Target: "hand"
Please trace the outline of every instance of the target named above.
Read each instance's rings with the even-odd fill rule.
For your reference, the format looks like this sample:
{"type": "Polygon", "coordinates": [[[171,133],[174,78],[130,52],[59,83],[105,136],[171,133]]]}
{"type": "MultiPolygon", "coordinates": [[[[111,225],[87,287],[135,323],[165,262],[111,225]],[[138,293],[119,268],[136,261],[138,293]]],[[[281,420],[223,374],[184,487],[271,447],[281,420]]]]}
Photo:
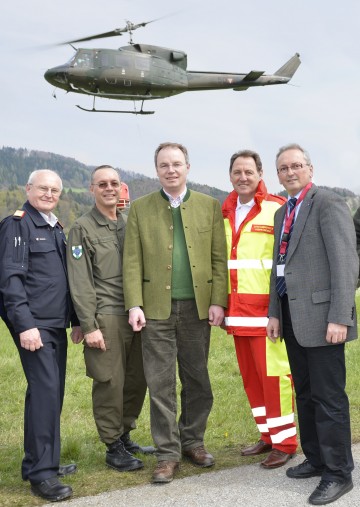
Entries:
{"type": "Polygon", "coordinates": [[[209,324],[212,326],[219,326],[223,323],[224,319],[224,309],[222,306],[216,305],[211,305],[209,308],[209,313],[208,311],[209,319],[209,324]]]}
{"type": "Polygon", "coordinates": [[[272,317],[270,317],[268,322],[267,329],[267,337],[274,343],[276,343],[276,341],[279,336],[280,325],[279,324],[279,319],[272,317]]]}
{"type": "Polygon", "coordinates": [[[146,321],[144,313],[142,309],[140,308],[134,308],[129,311],[129,319],[128,321],[134,332],[140,332],[142,328],[146,326],[146,321]]]}
{"type": "Polygon", "coordinates": [[[93,348],[99,348],[104,351],[106,350],[105,342],[103,336],[103,335],[100,329],[91,332],[84,335],[84,339],[88,347],[93,348]]]}
{"type": "Polygon", "coordinates": [[[38,328],[31,328],[31,329],[24,331],[19,334],[20,340],[20,345],[25,349],[33,352],[39,349],[44,346],[43,345],[41,338],[40,332],[39,332],[38,328]]]}
{"type": "Polygon", "coordinates": [[[84,336],[81,330],[81,327],[79,326],[73,326],[71,332],[71,339],[74,344],[79,344],[84,338],[84,336]]]}
{"type": "Polygon", "coordinates": [[[329,323],[327,328],[326,341],[329,343],[336,344],[340,344],[345,342],[346,341],[347,333],[347,326],[341,324],[329,323]]]}

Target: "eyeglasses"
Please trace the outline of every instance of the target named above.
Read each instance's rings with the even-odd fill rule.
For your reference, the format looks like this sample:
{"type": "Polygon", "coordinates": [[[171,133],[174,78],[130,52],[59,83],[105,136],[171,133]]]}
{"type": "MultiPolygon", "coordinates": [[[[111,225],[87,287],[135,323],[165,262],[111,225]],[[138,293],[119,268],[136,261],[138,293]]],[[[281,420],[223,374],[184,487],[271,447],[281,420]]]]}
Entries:
{"type": "Polygon", "coordinates": [[[119,181],[113,180],[115,181],[105,182],[105,181],[98,183],[92,183],[92,185],[97,186],[101,189],[105,189],[110,185],[111,188],[118,188],[122,185],[121,184],[119,181]]]}
{"type": "Polygon", "coordinates": [[[179,169],[184,166],[184,164],[179,162],[175,162],[174,164],[160,164],[159,167],[161,169],[167,170],[171,168],[178,169],[179,169]]]}
{"type": "Polygon", "coordinates": [[[283,174],[287,173],[289,170],[290,169],[295,172],[300,170],[301,169],[305,166],[310,166],[310,164],[308,163],[302,164],[304,163],[294,163],[289,166],[283,165],[285,166],[280,166],[278,169],[278,173],[283,174]]]}
{"type": "Polygon", "coordinates": [[[29,186],[34,186],[40,193],[44,195],[49,193],[49,192],[54,196],[59,196],[62,190],[57,188],[53,188],[45,186],[39,185],[35,185],[31,183],[29,183],[29,186]]]}

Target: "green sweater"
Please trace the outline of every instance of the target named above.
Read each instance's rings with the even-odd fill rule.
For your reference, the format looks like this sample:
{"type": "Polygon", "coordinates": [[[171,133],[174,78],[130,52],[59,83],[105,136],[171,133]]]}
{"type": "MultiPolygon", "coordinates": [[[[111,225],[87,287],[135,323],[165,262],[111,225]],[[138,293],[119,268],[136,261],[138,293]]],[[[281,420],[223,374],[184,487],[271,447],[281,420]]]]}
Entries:
{"type": "Polygon", "coordinates": [[[193,283],[188,252],[184,232],[182,219],[180,210],[180,206],[176,208],[172,208],[174,241],[172,265],[172,281],[171,285],[172,289],[171,293],[172,299],[179,300],[186,300],[195,298],[193,283]]]}

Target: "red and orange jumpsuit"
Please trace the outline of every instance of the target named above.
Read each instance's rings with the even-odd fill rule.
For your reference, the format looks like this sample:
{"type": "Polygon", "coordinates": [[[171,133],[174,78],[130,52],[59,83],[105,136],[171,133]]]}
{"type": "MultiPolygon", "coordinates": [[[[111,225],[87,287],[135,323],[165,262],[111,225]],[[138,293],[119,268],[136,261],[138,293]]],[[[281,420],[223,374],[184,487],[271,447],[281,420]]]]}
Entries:
{"type": "Polygon", "coordinates": [[[238,362],[245,390],[262,440],[273,447],[289,454],[294,453],[297,446],[292,379],[284,341],[279,340],[274,344],[266,336],[266,331],[269,297],[270,274],[272,265],[274,240],[273,231],[274,215],[278,208],[285,202],[283,198],[269,194],[263,181],[261,179],[254,197],[255,204],[239,227],[238,231],[235,230],[235,215],[238,197],[236,191],[232,191],[222,206],[226,233],[228,261],[228,307],[225,314],[225,324],[227,333],[233,335],[238,362]]]}

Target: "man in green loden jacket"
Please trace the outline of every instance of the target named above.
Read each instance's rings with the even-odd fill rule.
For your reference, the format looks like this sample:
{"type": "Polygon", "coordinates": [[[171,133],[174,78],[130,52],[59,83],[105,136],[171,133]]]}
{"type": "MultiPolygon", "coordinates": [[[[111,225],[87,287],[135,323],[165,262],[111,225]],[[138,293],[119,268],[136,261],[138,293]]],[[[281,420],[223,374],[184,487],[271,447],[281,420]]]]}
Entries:
{"type": "Polygon", "coordinates": [[[129,313],[129,321],[134,331],[142,331],[142,344],[145,375],[150,394],[152,436],[157,447],[158,464],[153,474],[153,483],[170,483],[178,467],[182,454],[198,466],[205,467],[214,465],[213,456],[204,448],[204,435],[213,400],[207,365],[210,339],[210,326],[222,325],[227,299],[227,274],[226,243],[220,203],[212,197],[187,189],[186,182],[190,166],[186,147],[176,143],[162,143],[155,152],[155,164],[162,190],[143,197],[132,203],[128,219],[124,250],[124,284],[125,306],[129,313]],[[182,385],[181,394],[181,414],[178,424],[176,418],[176,360],[182,385]]]}
{"type": "Polygon", "coordinates": [[[93,379],[92,397],[94,418],[101,441],[107,445],[106,460],[107,465],[119,471],[135,470],[143,467],[143,462],[132,454],[137,452],[148,453],[155,452],[153,447],[141,447],[130,439],[129,432],[136,427],[135,422],[141,411],[146,391],[146,384],[143,370],[140,333],[135,333],[129,325],[124,306],[122,270],[122,258],[125,230],[125,220],[117,206],[120,196],[121,184],[118,172],[110,166],[100,166],[92,172],[90,189],[95,199],[95,206],[75,222],[69,233],[67,255],[70,290],[84,336],[84,353],[87,375],[93,379]]]}

